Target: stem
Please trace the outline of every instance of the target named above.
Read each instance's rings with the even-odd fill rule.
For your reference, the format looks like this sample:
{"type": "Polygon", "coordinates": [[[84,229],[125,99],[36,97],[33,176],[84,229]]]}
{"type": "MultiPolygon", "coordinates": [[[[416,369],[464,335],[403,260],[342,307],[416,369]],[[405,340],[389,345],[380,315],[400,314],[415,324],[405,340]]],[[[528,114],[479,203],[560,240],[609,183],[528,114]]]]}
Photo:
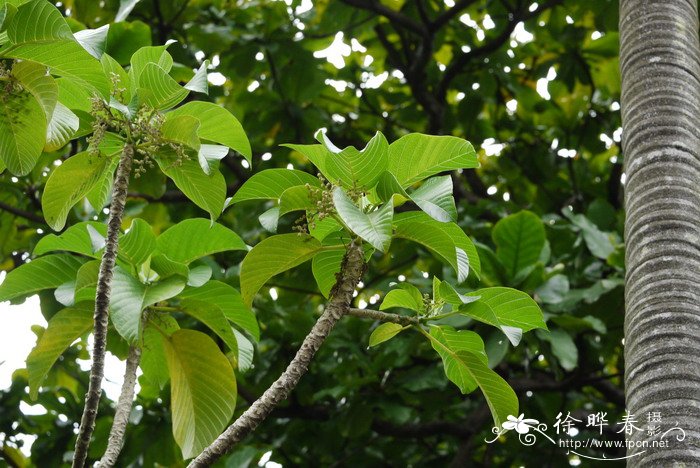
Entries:
{"type": "Polygon", "coordinates": [[[132,144],[126,144],[123,149],[118,167],[113,189],[105,248],[102,258],[99,271],[95,302],[94,323],[94,338],[93,361],[91,368],[89,385],[79,431],[76,442],[75,451],[72,468],[83,468],[86,462],[88,449],[94,428],[101,392],[101,385],[104,373],[104,361],[108,323],[108,312],[111,293],[111,285],[118,248],[118,239],[126,198],[134,151],[132,144]]]}
{"type": "Polygon", "coordinates": [[[419,324],[420,322],[418,317],[406,316],[378,311],[369,309],[365,309],[349,308],[346,313],[351,316],[376,320],[383,322],[395,323],[406,326],[415,325],[419,324]]]}
{"type": "Polygon", "coordinates": [[[354,290],[364,271],[363,250],[359,241],[353,241],[349,246],[343,261],[339,278],[332,291],[331,298],[324,311],[304,340],[296,355],[281,376],[230,426],[217,439],[189,464],[189,468],[209,466],[230,450],[241,440],[255,429],[272,411],[278,404],[286,398],[307,371],[310,362],[335,325],[346,313],[353,298],[354,290]]]}
{"type": "Polygon", "coordinates": [[[124,443],[124,437],[134,397],[136,380],[136,372],[138,368],[141,356],[141,349],[136,346],[130,346],[128,355],[122,388],[116,407],[115,414],[108,441],[108,445],[104,455],[98,466],[101,468],[110,468],[114,466],[116,462],[124,443]]]}

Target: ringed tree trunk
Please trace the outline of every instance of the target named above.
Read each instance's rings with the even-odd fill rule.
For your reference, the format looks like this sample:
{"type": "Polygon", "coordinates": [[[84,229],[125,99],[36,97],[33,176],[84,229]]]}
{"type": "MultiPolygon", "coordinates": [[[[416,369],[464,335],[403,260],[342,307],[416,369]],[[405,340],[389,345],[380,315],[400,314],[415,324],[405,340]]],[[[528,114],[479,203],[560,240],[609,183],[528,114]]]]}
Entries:
{"type": "Polygon", "coordinates": [[[700,466],[700,47],[698,39],[698,0],[620,0],[620,57],[622,80],[623,151],[625,159],[626,258],[625,327],[626,395],[627,409],[641,429],[627,436],[630,442],[649,441],[650,447],[628,447],[628,467],[700,466]],[[676,425],[685,431],[685,440],[677,440],[678,431],[663,437],[669,447],[651,447],[651,441],[660,439],[661,435],[650,437],[646,430],[649,423],[661,427],[662,433],[676,425]],[[647,422],[651,412],[662,418],[660,423],[647,422]]]}

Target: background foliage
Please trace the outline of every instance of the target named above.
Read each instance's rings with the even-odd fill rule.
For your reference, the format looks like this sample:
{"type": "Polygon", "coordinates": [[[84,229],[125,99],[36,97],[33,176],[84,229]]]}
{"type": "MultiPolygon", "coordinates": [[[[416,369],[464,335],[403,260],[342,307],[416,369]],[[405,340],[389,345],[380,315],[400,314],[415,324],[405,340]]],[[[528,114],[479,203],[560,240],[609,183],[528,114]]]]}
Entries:
{"type": "MultiPolygon", "coordinates": [[[[240,120],[252,143],[254,170],[291,167],[312,170],[300,153],[280,145],[284,143],[312,143],[315,130],[325,127],[336,145],[361,147],[380,129],[390,142],[409,132],[448,134],[467,139],[476,146],[481,167],[454,176],[458,223],[477,243],[482,265],[481,286],[513,286],[532,294],[545,312],[550,333],[527,333],[514,349],[502,333],[483,325],[474,326],[486,339],[490,365],[515,388],[525,415],[551,423],[559,412],[570,412],[583,421],[589,412],[607,411],[609,420],[619,419],[625,401],[620,389],[622,321],[621,168],[617,42],[617,2],[605,0],[525,1],[317,1],[313,3],[276,1],[142,0],[125,20],[113,26],[107,52],[123,64],[139,46],[177,41],[168,48],[185,83],[206,56],[212,61],[210,99],[224,104],[240,120]],[[322,52],[335,42],[344,66],[328,61],[322,52]],[[516,254],[503,247],[513,236],[528,240],[516,254]]],[[[286,465],[430,466],[566,464],[566,455],[556,449],[545,462],[539,449],[523,450],[514,437],[489,446],[481,441],[490,434],[491,418],[480,393],[464,396],[445,378],[429,345],[418,335],[406,334],[367,350],[372,325],[349,316],[335,330],[295,392],[222,466],[246,466],[271,451],[270,459],[286,465]]],[[[253,304],[262,330],[251,369],[238,375],[239,412],[279,375],[312,324],[324,299],[312,281],[311,264],[276,278],[253,304]]],[[[79,420],[87,379],[72,359],[86,356],[85,343],[78,342],[49,376],[55,384],[40,391],[39,401],[49,412],[41,416],[22,415],[18,405],[25,398],[26,374],[18,370],[11,388],[0,394],[0,425],[6,453],[12,452],[18,434],[42,435],[32,446],[31,462],[38,466],[58,466],[73,447],[73,425],[79,420]]],[[[24,177],[0,174],[0,268],[7,271],[23,263],[47,229],[40,210],[48,166],[84,149],[80,141],[41,156],[39,167],[24,177]]],[[[356,303],[379,304],[393,282],[410,281],[429,293],[433,274],[450,280],[455,274],[417,245],[399,240],[367,273],[356,303]]],[[[144,391],[137,400],[123,455],[125,464],[179,466],[180,453],[173,440],[168,407],[144,391]]],[[[183,219],[208,216],[163,177],[133,179],[124,225],[136,217],[146,220],[157,235],[183,219]]],[[[67,0],[59,4],[74,31],[113,22],[120,6],[118,1],[67,0]]],[[[232,206],[218,220],[250,243],[266,234],[254,215],[270,207],[262,201],[232,206]]],[[[207,261],[216,279],[237,287],[241,252],[218,253],[207,261]]],[[[251,174],[239,158],[227,157],[220,166],[230,196],[251,174]]],[[[109,402],[103,399],[93,451],[101,454],[111,422],[109,402]]],[[[81,204],[68,213],[68,224],[106,217],[81,204]]],[[[42,312],[48,319],[61,308],[51,294],[42,295],[42,312]]],[[[113,347],[110,351],[123,357],[126,350],[113,347]]],[[[208,330],[193,320],[190,327],[208,330]]],[[[622,438],[612,430],[607,439],[622,438]]]]}

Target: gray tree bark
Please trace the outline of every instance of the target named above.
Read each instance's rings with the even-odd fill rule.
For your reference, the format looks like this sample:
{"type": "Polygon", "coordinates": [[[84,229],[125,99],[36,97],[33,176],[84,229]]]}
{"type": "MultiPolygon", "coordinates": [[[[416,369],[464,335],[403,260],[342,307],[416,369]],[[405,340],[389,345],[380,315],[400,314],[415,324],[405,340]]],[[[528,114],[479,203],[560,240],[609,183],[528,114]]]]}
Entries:
{"type": "Polygon", "coordinates": [[[104,374],[104,359],[106,346],[108,323],[108,313],[111,294],[111,286],[118,249],[118,239],[127,195],[127,191],[134,153],[134,147],[130,144],[126,144],[121,155],[113,187],[105,248],[103,253],[99,270],[95,301],[94,322],[94,343],[89,385],[76,443],[72,468],[82,468],[85,464],[92,434],[94,430],[98,407],[101,394],[101,385],[104,374]]]}
{"type": "MultiPolygon", "coordinates": [[[[626,258],[625,328],[626,398],[628,412],[637,420],[636,426],[646,430],[650,413],[660,413],[662,432],[676,425],[685,431],[685,439],[678,440],[679,431],[668,434],[662,439],[669,442],[669,447],[629,447],[628,467],[700,466],[700,47],[698,39],[698,0],[620,0],[620,25],[622,88],[623,153],[625,158],[626,258]]],[[[634,430],[627,440],[634,443],[659,440],[661,436],[650,437],[645,431],[634,430]]]]}

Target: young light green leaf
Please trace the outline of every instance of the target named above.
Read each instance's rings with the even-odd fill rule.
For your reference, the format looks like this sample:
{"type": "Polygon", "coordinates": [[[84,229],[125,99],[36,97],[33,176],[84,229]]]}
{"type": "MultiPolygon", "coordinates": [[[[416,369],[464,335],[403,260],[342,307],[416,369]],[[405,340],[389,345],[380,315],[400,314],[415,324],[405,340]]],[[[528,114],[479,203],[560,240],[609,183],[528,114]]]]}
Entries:
{"type": "Polygon", "coordinates": [[[223,431],[233,414],[236,403],[236,382],[231,364],[211,338],[200,332],[182,329],[174,332],[165,342],[165,352],[171,380],[171,400],[173,435],[180,448],[185,459],[191,458],[197,455],[223,431]]]}
{"type": "Polygon", "coordinates": [[[369,347],[375,346],[389,340],[395,336],[403,330],[403,326],[398,324],[392,323],[383,323],[373,330],[370,336],[369,341],[369,347]]]}
{"type": "Polygon", "coordinates": [[[56,254],[37,258],[10,271],[0,285],[0,302],[25,297],[33,293],[46,289],[52,289],[75,279],[76,273],[85,260],[68,254],[56,254]]]}
{"type": "Polygon", "coordinates": [[[207,265],[201,265],[190,269],[187,279],[187,285],[194,287],[200,287],[210,280],[212,275],[212,269],[207,265]]]}
{"type": "Polygon", "coordinates": [[[60,230],[64,227],[69,210],[90,191],[99,181],[111,163],[110,159],[105,157],[94,157],[87,152],[83,152],[70,157],[59,166],[54,169],[46,183],[42,198],[42,208],[47,224],[55,230],[60,230]]]}
{"type": "Polygon", "coordinates": [[[321,183],[318,179],[310,174],[298,170],[280,169],[267,169],[255,174],[245,182],[228,203],[228,205],[250,200],[263,200],[267,199],[278,200],[286,190],[292,187],[309,185],[315,187],[320,187],[321,183]]]}
{"type": "Polygon", "coordinates": [[[414,183],[444,171],[479,167],[474,149],[470,143],[462,139],[450,136],[435,136],[413,133],[400,138],[389,146],[388,161],[388,170],[395,175],[400,184],[404,187],[408,187],[414,183]]]}
{"type": "Polygon", "coordinates": [[[191,218],[183,221],[169,228],[157,238],[157,251],[164,254],[172,261],[187,264],[199,258],[216,253],[233,250],[247,250],[247,246],[236,233],[220,224],[212,224],[209,220],[201,218],[191,218]]]}
{"type": "Polygon", "coordinates": [[[526,293],[509,288],[501,287],[480,289],[465,296],[479,296],[480,300],[464,305],[460,309],[463,313],[475,319],[501,329],[515,347],[519,343],[522,333],[537,328],[547,329],[543,319],[543,315],[537,303],[526,293]]]}
{"type": "Polygon", "coordinates": [[[188,95],[188,91],[182,87],[160,67],[154,63],[147,63],[141,72],[138,76],[138,94],[140,102],[148,105],[156,109],[165,110],[172,108],[182,101],[188,95]]]}
{"type": "Polygon", "coordinates": [[[514,278],[519,271],[537,262],[546,240],[544,226],[539,217],[530,211],[522,211],[500,220],[494,227],[492,231],[492,238],[497,247],[496,253],[501,262],[505,265],[510,278],[514,278]]]}
{"type": "Polygon", "coordinates": [[[453,193],[453,184],[450,176],[443,176],[428,179],[418,188],[411,193],[410,197],[423,211],[436,220],[442,222],[456,221],[457,217],[457,213],[453,193]]]}
{"type": "Polygon", "coordinates": [[[89,332],[93,325],[93,303],[83,302],[72,307],[66,308],[58,312],[49,320],[47,328],[38,340],[36,345],[27,358],[27,367],[30,392],[30,399],[36,400],[39,388],[45,377],[57,359],[75,340],[89,332]]]}
{"type": "Polygon", "coordinates": [[[59,235],[52,234],[48,234],[42,237],[34,248],[33,254],[36,256],[42,255],[49,252],[60,251],[72,252],[88,256],[93,257],[98,249],[94,249],[92,236],[88,230],[88,226],[96,231],[97,235],[104,240],[106,234],[107,226],[103,223],[92,221],[81,222],[71,226],[59,235]]]}
{"type": "Polygon", "coordinates": [[[336,187],[333,192],[333,198],[334,204],[339,216],[348,227],[378,250],[382,252],[386,252],[391,242],[392,234],[393,202],[390,201],[371,213],[367,214],[358,208],[348,197],[341,187],[336,187]]]}
{"type": "Polygon", "coordinates": [[[192,160],[183,161],[182,164],[176,165],[157,159],[161,169],[191,201],[201,208],[210,213],[212,221],[216,220],[223,210],[226,197],[226,184],[223,175],[218,171],[214,171],[210,176],[204,173],[198,163],[192,160]]]}
{"type": "Polygon", "coordinates": [[[257,218],[265,230],[271,233],[276,233],[278,225],[279,217],[279,206],[275,206],[266,211],[257,218]]]}
{"type": "Polygon", "coordinates": [[[244,156],[248,162],[252,164],[252,153],[249,141],[240,123],[229,111],[218,105],[213,103],[201,101],[193,101],[185,104],[174,110],[169,113],[175,116],[188,115],[197,118],[200,122],[200,126],[198,130],[198,135],[201,139],[206,140],[226,146],[238,152],[244,156]]]}
{"type": "Polygon", "coordinates": [[[413,285],[406,283],[401,283],[396,288],[389,291],[383,300],[379,309],[380,310],[384,310],[395,307],[405,308],[413,311],[420,312],[424,310],[424,306],[423,297],[420,291],[413,285]]]}
{"type": "Polygon", "coordinates": [[[382,173],[386,170],[388,163],[388,143],[381,132],[377,132],[373,138],[369,141],[363,150],[358,150],[351,146],[341,150],[331,142],[325,132],[319,131],[316,135],[317,140],[331,153],[326,159],[325,168],[333,177],[333,179],[341,182],[346,187],[360,186],[369,189],[374,187],[382,173]]]}
{"type": "Polygon", "coordinates": [[[250,334],[256,341],[260,339],[260,332],[256,317],[250,308],[244,302],[240,294],[236,289],[229,285],[219,281],[211,280],[200,287],[188,287],[178,296],[181,300],[184,308],[191,304],[201,307],[218,308],[228,320],[250,334]]]}
{"type": "Polygon", "coordinates": [[[308,235],[301,235],[292,233],[273,236],[263,240],[250,251],[242,262],[240,271],[241,291],[245,303],[251,305],[256,293],[271,277],[300,265],[325,249],[318,240],[308,235]]]}

